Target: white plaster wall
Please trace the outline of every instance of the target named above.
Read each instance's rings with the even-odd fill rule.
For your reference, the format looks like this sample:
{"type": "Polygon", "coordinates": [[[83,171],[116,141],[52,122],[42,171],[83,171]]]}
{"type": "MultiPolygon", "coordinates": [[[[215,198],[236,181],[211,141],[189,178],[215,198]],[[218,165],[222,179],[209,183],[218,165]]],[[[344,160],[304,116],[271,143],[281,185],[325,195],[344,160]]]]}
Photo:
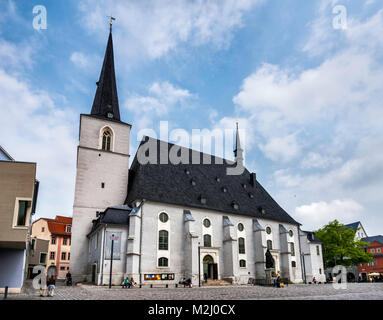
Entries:
{"type": "MultiPolygon", "coordinates": [[[[212,241],[212,247],[216,247],[220,249],[218,267],[219,277],[223,277],[224,263],[225,258],[223,254],[223,216],[228,216],[237,229],[237,225],[241,222],[244,226],[246,235],[246,256],[247,268],[241,268],[237,275],[239,283],[247,283],[249,277],[255,278],[255,250],[264,250],[261,244],[255,248],[255,241],[253,229],[253,218],[245,216],[232,215],[200,209],[181,207],[170,205],[155,203],[147,201],[142,207],[143,213],[142,224],[143,222],[143,235],[142,258],[141,266],[142,270],[142,280],[144,274],[171,273],[175,273],[175,282],[178,282],[184,275],[185,269],[184,262],[184,250],[186,238],[184,227],[184,219],[183,210],[186,209],[190,210],[194,219],[194,229],[199,238],[199,242],[203,245],[203,226],[202,222],[207,216],[211,222],[213,230],[212,241]],[[158,215],[161,211],[165,211],[169,216],[170,225],[169,250],[169,267],[165,268],[157,268],[158,215]]],[[[269,225],[272,227],[273,245],[276,250],[280,249],[279,236],[279,222],[272,221],[264,219],[257,219],[262,226],[269,225]]],[[[296,279],[290,279],[294,282],[302,282],[299,245],[297,239],[299,237],[294,237],[297,267],[295,273],[296,279]]],[[[283,223],[287,230],[292,229],[295,235],[299,232],[296,225],[287,224],[283,223]]],[[[153,283],[161,283],[161,281],[154,281],[153,283]]],[[[204,257],[201,254],[201,263],[204,257]]],[[[239,268],[239,255],[237,261],[239,268]]],[[[168,280],[162,283],[170,283],[168,280]]]]}
{"type": "Polygon", "coordinates": [[[85,115],[80,115],[80,138],[77,156],[77,167],[72,230],[71,262],[70,267],[74,281],[84,281],[88,273],[88,257],[85,253],[88,249],[88,242],[86,236],[90,231],[93,219],[96,219],[96,211],[104,211],[107,206],[123,204],[127,193],[129,168],[129,148],[130,126],[111,121],[99,119],[85,115]],[[114,152],[104,151],[100,150],[99,140],[100,132],[105,126],[109,126],[114,133],[114,152]],[[101,182],[105,182],[105,188],[101,187],[101,182]]]}

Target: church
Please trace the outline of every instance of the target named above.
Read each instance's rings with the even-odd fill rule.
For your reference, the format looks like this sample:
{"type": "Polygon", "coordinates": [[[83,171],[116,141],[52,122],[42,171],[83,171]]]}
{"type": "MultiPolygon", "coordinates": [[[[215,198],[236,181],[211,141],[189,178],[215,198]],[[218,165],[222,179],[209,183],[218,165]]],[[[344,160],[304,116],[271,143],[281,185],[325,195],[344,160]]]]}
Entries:
{"type": "Polygon", "coordinates": [[[264,280],[267,276],[266,269],[293,283],[303,283],[306,274],[319,274],[323,269],[322,249],[316,253],[302,251],[303,246],[310,243],[306,234],[300,230],[300,224],[283,209],[258,182],[256,174],[243,167],[239,174],[228,174],[228,171],[243,166],[243,155],[237,125],[235,159],[231,161],[149,137],[144,136],[130,167],[130,153],[129,149],[131,125],[121,120],[120,116],[115,73],[112,34],[110,30],[105,56],[91,112],[80,115],[79,144],[77,150],[77,166],[73,217],[70,271],[75,282],[92,282],[99,285],[108,285],[111,273],[113,285],[120,285],[125,277],[133,278],[140,285],[176,285],[182,278],[191,279],[194,286],[207,279],[225,281],[232,284],[245,284],[264,280]],[[272,255],[273,265],[266,268],[266,252],[272,255]],[[303,261],[309,257],[316,262],[308,264],[303,261]],[[175,165],[172,156],[180,160],[175,165]],[[306,270],[314,265],[317,270],[306,270]],[[206,164],[205,158],[212,160],[206,164]]]}

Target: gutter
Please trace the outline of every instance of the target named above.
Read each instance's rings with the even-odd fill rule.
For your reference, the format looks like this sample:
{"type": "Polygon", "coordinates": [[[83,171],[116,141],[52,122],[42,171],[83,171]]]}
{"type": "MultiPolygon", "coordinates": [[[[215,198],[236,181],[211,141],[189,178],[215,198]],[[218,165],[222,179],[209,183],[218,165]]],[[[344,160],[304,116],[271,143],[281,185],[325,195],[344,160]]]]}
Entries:
{"type": "Polygon", "coordinates": [[[140,233],[140,246],[139,263],[139,282],[141,286],[142,284],[142,275],[141,271],[142,257],[142,244],[143,224],[143,205],[145,201],[145,199],[142,199],[142,201],[140,205],[141,209],[141,216],[140,233]]]}

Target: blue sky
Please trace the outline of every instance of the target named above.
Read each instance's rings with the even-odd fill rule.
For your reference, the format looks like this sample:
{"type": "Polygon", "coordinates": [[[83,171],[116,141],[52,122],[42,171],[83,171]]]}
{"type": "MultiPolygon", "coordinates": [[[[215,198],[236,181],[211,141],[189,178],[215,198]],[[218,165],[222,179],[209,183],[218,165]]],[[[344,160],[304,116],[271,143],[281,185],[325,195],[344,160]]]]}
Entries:
{"type": "Polygon", "coordinates": [[[79,113],[90,113],[108,35],[108,15],[116,16],[113,32],[117,81],[122,120],[132,124],[131,155],[135,154],[138,132],[146,127],[158,131],[160,121],[168,121],[170,129],[181,128],[191,133],[192,129],[218,129],[233,128],[237,119],[245,133],[246,165],[280,204],[307,229],[317,228],[335,218],[345,223],[361,220],[368,234],[381,234],[383,222],[383,126],[382,91],[383,85],[382,42],[383,22],[382,4],[378,1],[347,0],[303,1],[256,0],[164,1],[23,1],[1,0],[0,6],[0,143],[16,160],[37,162],[41,187],[36,217],[72,214],[79,113]],[[41,4],[47,9],[47,30],[33,29],[33,7],[41,4]],[[347,29],[333,29],[333,8],[341,4],[347,9],[347,29]]]}

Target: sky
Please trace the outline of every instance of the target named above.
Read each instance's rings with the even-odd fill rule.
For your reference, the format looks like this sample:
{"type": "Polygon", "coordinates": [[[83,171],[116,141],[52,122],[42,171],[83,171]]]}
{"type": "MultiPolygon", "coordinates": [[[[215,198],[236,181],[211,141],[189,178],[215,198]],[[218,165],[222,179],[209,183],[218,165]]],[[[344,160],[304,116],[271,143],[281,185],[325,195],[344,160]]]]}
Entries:
{"type": "MultiPolygon", "coordinates": [[[[245,151],[246,166],[282,207],[302,225],[303,230],[316,229],[335,219],[343,223],[361,221],[368,235],[383,234],[383,52],[383,4],[377,0],[285,0],[164,0],[158,1],[136,0],[70,0],[62,1],[0,0],[0,143],[15,160],[37,162],[37,176],[40,186],[36,217],[72,216],[80,113],[90,113],[109,32],[108,16],[114,15],[113,36],[118,93],[122,121],[132,124],[131,155],[135,154],[139,141],[146,129],[150,129],[159,135],[160,121],[167,121],[170,130],[181,129],[191,134],[193,130],[233,129],[238,120],[245,151]],[[44,6],[46,13],[46,29],[38,18],[43,12],[35,6],[44,6]]],[[[232,151],[224,149],[225,157],[232,157],[232,151]]]]}

